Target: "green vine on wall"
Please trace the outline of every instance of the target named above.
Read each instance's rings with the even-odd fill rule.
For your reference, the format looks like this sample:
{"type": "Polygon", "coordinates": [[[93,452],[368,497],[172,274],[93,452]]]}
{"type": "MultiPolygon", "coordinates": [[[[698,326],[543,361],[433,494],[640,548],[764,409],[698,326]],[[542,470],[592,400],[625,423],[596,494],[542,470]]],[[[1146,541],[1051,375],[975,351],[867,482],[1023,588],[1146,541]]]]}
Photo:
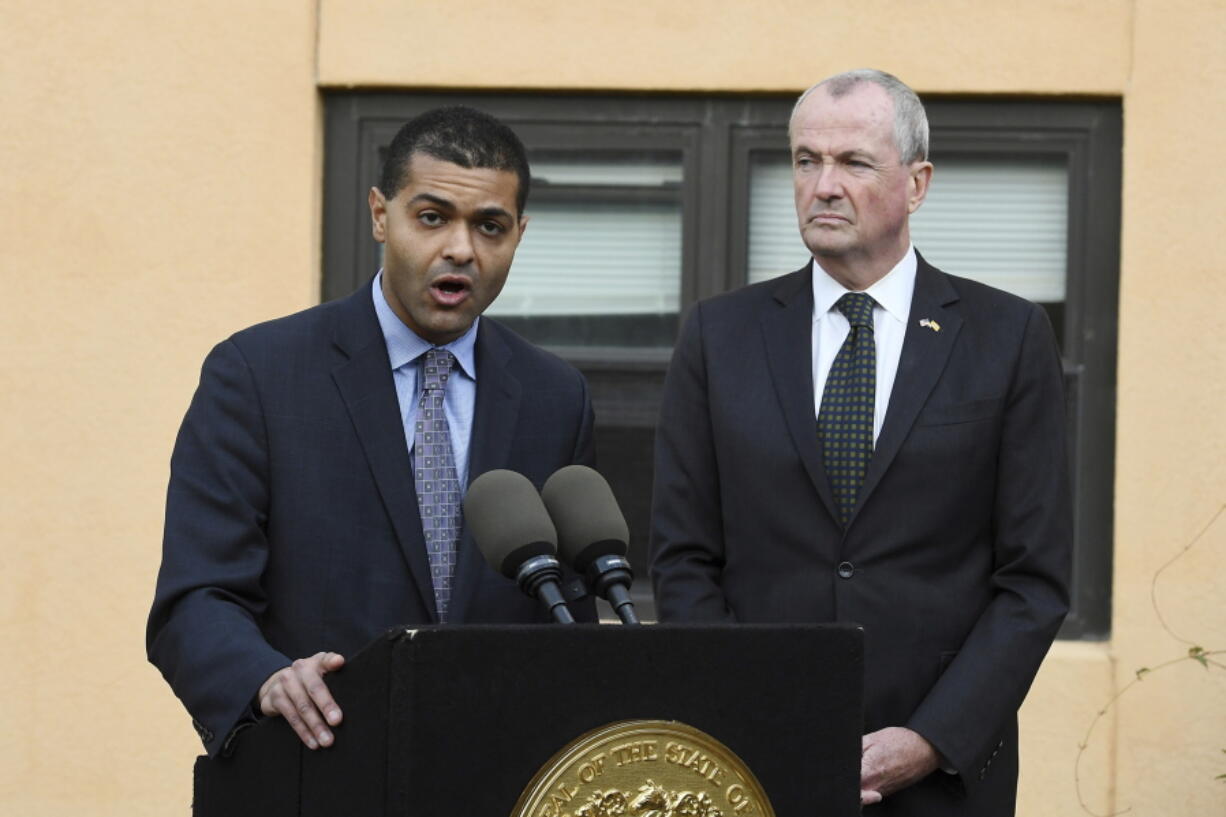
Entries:
{"type": "MultiPolygon", "coordinates": [[[[1226,665],[1220,658],[1226,655],[1226,649],[1207,649],[1194,641],[1177,634],[1163,617],[1157,598],[1158,580],[1164,572],[1187,553],[1216,523],[1226,510],[1224,503],[1191,541],[1156,571],[1151,581],[1150,594],[1151,604],[1161,626],[1175,640],[1187,646],[1186,653],[1151,667],[1140,667],[1135,672],[1135,677],[1111,697],[1096,713],[1078,747],[1074,770],[1077,797],[1083,811],[1095,817],[1115,817],[1130,811],[1131,807],[1104,814],[1095,811],[1087,805],[1082,792],[1080,770],[1081,761],[1097,725],[1116,702],[1132,688],[1157,672],[1188,661],[1194,661],[1208,671],[1212,668],[1226,670],[1226,665]]],[[[1220,774],[1213,778],[1217,781],[1226,781],[1226,774],[1220,774]]],[[[1226,749],[1221,750],[1226,755],[1226,749]]]]}

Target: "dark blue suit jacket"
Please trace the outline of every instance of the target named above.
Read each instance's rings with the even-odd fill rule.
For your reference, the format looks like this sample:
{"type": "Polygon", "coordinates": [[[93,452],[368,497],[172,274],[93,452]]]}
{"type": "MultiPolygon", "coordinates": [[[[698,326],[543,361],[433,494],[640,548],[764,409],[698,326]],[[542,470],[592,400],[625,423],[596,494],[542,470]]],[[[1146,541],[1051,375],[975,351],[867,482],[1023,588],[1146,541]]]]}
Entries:
{"type": "MultiPolygon", "coordinates": [[[[385,344],[367,286],[347,298],[244,330],[214,348],[204,363],[200,384],[182,425],[171,462],[162,563],[147,631],[148,654],[188,709],[209,753],[215,753],[243,717],[263,680],[293,659],[328,649],[349,656],[390,626],[437,622],[407,447],[385,344]]],[[[556,469],[572,463],[593,463],[592,410],[585,380],[576,370],[487,317],[481,319],[476,343],[477,393],[470,451],[470,480],[495,467],[519,471],[539,486],[556,469]]],[[[485,564],[469,534],[460,543],[450,619],[456,623],[546,621],[537,603],[485,564]]],[[[578,618],[593,618],[595,607],[589,597],[572,606],[578,618]]]]}
{"type": "Polygon", "coordinates": [[[668,621],[857,622],[865,631],[865,732],[893,725],[913,728],[932,742],[959,774],[937,774],[864,810],[866,814],[1012,814],[1016,780],[1016,713],[1067,610],[1071,533],[1061,364],[1049,323],[1040,307],[1006,293],[937,271],[921,259],[896,382],[855,513],[846,531],[839,526],[817,434],[811,361],[812,267],[700,303],[689,316],[668,373],[657,443],[651,568],[661,617],[668,621]],[[924,317],[936,322],[939,332],[919,324],[924,317]]]}

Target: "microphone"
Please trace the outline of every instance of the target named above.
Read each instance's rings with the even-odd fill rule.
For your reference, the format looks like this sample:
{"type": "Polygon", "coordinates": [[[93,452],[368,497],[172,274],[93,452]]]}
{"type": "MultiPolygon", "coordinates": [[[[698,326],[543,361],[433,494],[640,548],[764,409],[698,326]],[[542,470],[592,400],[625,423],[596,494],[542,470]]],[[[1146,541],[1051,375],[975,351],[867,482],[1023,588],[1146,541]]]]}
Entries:
{"type": "Polygon", "coordinates": [[[463,501],[464,519],[488,564],[495,570],[508,578],[515,579],[525,593],[538,599],[550,612],[555,621],[566,624],[574,623],[558,582],[561,576],[561,567],[554,555],[557,549],[557,533],[534,485],[525,476],[509,470],[498,469],[484,473],[472,482],[463,501]]]}
{"type": "Polygon", "coordinates": [[[628,549],[629,532],[625,519],[607,482],[597,471],[582,465],[571,465],[558,470],[546,482],[541,495],[558,532],[559,548],[563,560],[585,577],[590,591],[610,602],[623,624],[640,624],[629,591],[633,576],[626,554],[628,549]]]}

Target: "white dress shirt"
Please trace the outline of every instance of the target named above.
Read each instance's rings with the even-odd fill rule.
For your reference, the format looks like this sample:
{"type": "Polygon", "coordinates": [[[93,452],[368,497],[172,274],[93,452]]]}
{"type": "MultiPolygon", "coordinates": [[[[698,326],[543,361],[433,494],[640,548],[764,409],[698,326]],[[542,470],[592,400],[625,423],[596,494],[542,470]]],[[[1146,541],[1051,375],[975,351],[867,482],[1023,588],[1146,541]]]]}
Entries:
{"type": "MultiPolygon", "coordinates": [[[[915,284],[917,264],[913,246],[909,246],[904,256],[888,274],[864,291],[876,301],[873,312],[876,359],[876,377],[873,437],[875,443],[881,431],[900,359],[915,284]]],[[[834,359],[850,331],[850,324],[835,305],[842,296],[850,291],[824,271],[815,258],[813,272],[814,315],[811,335],[815,418],[819,413],[826,380],[834,359]]]]}

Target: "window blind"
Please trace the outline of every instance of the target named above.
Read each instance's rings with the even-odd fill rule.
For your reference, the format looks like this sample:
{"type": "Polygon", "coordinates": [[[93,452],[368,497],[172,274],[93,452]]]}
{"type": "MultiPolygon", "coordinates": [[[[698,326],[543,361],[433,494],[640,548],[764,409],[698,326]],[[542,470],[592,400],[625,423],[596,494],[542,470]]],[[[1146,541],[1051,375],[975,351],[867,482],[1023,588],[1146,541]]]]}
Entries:
{"type": "MultiPolygon", "coordinates": [[[[938,161],[926,201],[911,218],[912,242],[930,263],[952,274],[971,278],[1041,303],[1061,302],[1065,299],[1067,262],[1068,172],[1062,159],[1000,157],[996,158],[949,158],[938,161]]],[[[749,245],[749,279],[751,283],[799,268],[810,256],[800,239],[794,206],[790,163],[776,157],[756,156],[751,169],[749,245]]]]}
{"type": "Polygon", "coordinates": [[[677,186],[683,177],[679,162],[637,161],[533,162],[533,178],[555,188],[580,187],[587,191],[587,200],[551,201],[545,190],[532,198],[526,211],[530,221],[516,255],[506,288],[489,310],[491,314],[504,316],[617,315],[677,312],[679,308],[681,265],[681,207],[679,201],[636,201],[626,190],[677,186]],[[601,188],[618,193],[602,197],[601,188]]]}

